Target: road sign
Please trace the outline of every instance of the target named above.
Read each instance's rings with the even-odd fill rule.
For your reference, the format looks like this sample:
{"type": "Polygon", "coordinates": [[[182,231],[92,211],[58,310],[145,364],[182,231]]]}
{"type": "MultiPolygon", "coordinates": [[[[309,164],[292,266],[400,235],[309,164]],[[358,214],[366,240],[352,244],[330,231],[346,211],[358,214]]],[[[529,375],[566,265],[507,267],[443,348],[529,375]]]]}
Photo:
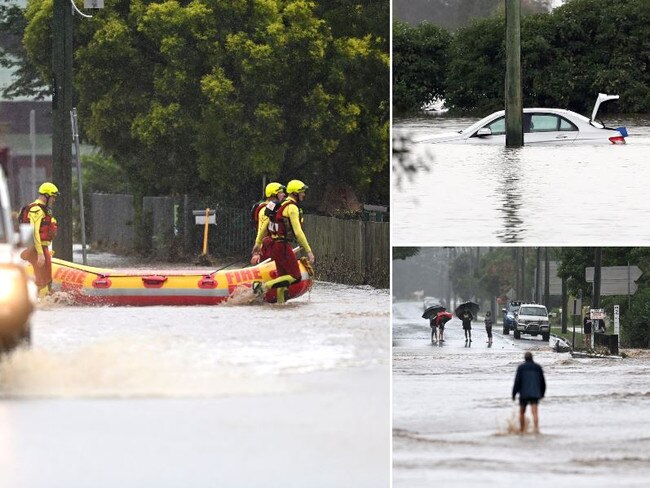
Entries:
{"type": "Polygon", "coordinates": [[[590,309],[590,317],[592,320],[603,319],[603,321],[606,317],[606,314],[604,309],[590,309]]]}
{"type": "Polygon", "coordinates": [[[509,288],[511,289],[506,293],[506,297],[510,300],[513,300],[516,296],[516,292],[513,288],[509,288]]]}
{"type": "Polygon", "coordinates": [[[618,305],[614,305],[614,332],[617,336],[618,335],[620,331],[620,306],[618,305]]]}
{"type": "MultiPolygon", "coordinates": [[[[549,296],[558,296],[562,294],[562,282],[561,278],[557,275],[558,263],[557,261],[549,261],[549,296]]],[[[543,294],[544,287],[545,273],[545,267],[543,261],[540,261],[540,288],[543,294]]]]}
{"type": "Polygon", "coordinates": [[[579,316],[581,315],[582,306],[580,298],[574,298],[569,301],[569,313],[570,315],[579,316]]]}
{"type": "MultiPolygon", "coordinates": [[[[622,295],[633,294],[636,292],[638,287],[635,282],[641,277],[642,271],[636,266],[612,266],[610,267],[601,267],[601,285],[600,296],[622,295]]],[[[586,282],[593,283],[594,273],[594,267],[588,267],[585,271],[586,282]]]]}

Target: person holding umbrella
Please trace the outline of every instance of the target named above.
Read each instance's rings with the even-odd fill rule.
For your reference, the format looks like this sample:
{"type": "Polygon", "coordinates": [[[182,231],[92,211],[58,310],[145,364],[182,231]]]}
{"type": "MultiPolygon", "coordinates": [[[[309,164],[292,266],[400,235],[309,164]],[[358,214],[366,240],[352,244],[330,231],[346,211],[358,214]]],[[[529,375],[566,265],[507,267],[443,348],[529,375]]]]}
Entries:
{"type": "Polygon", "coordinates": [[[471,322],[477,314],[479,310],[479,305],[473,302],[466,302],[461,304],[456,308],[455,312],[457,317],[461,319],[463,328],[465,335],[465,343],[472,342],[471,335],[471,322]]]}
{"type": "Polygon", "coordinates": [[[438,312],[445,312],[446,308],[439,304],[434,304],[426,308],[421,318],[428,319],[430,324],[431,330],[431,342],[435,343],[437,339],[437,325],[436,321],[438,312]],[[433,339],[436,338],[436,340],[433,339]]]}
{"type": "Polygon", "coordinates": [[[472,342],[471,335],[471,322],[473,318],[472,314],[467,310],[462,312],[460,317],[462,322],[462,326],[464,331],[465,337],[465,342],[472,342]]]}
{"type": "Polygon", "coordinates": [[[440,343],[444,342],[444,337],[443,339],[445,323],[452,319],[452,314],[446,311],[442,311],[437,314],[436,318],[437,334],[437,338],[440,343]]]}

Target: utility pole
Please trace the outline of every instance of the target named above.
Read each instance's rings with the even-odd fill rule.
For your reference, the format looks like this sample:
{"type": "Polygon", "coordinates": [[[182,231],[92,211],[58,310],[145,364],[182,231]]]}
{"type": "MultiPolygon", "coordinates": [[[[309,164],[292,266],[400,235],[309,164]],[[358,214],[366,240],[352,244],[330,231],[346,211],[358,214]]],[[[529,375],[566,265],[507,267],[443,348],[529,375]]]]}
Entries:
{"type": "Polygon", "coordinates": [[[567,287],[567,279],[564,277],[562,277],[562,312],[561,329],[563,334],[567,333],[567,322],[568,306],[567,302],[568,298],[567,287]]]}
{"type": "Polygon", "coordinates": [[[595,262],[594,267],[594,282],[592,308],[596,309],[600,308],[600,300],[601,278],[602,254],[602,248],[599,247],[595,248],[594,257],[595,262]]]}
{"type": "Polygon", "coordinates": [[[541,255],[541,248],[537,246],[536,251],[536,261],[535,292],[534,303],[541,303],[540,296],[540,291],[541,285],[540,287],[541,275],[540,271],[541,255]]]}
{"type": "Polygon", "coordinates": [[[549,278],[550,271],[549,252],[549,248],[545,246],[544,251],[544,262],[545,266],[544,281],[544,304],[548,310],[550,303],[549,295],[550,293],[550,276],[549,278]]]}
{"type": "Polygon", "coordinates": [[[70,114],[72,107],[72,59],[73,47],[72,36],[73,30],[72,7],[69,0],[53,0],[52,43],[53,95],[52,103],[53,121],[52,152],[53,169],[52,180],[60,192],[54,211],[58,221],[58,236],[53,242],[53,247],[58,257],[65,260],[72,261],[72,183],[71,154],[72,140],[70,114]]]}
{"type": "Polygon", "coordinates": [[[520,0],[505,0],[506,26],[506,65],[505,88],[505,111],[506,133],[506,147],[520,147],[524,145],[523,138],[523,113],[521,71],[521,35],[520,22],[521,12],[520,0]]]}

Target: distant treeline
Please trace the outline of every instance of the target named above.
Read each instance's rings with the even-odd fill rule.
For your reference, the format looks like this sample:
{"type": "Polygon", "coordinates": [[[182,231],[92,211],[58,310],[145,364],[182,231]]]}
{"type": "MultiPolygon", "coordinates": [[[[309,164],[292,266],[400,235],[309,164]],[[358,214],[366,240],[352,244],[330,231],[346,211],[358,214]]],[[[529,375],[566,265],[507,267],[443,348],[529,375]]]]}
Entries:
{"type": "MultiPolygon", "coordinates": [[[[427,22],[447,29],[454,30],[467,24],[473,19],[487,17],[504,11],[504,0],[393,0],[393,14],[395,18],[413,25],[417,25],[423,22],[427,22]]],[[[521,8],[523,13],[530,13],[549,12],[552,6],[552,0],[521,0],[521,8]]]]}
{"type": "MultiPolygon", "coordinates": [[[[598,92],[619,94],[618,112],[650,113],[650,89],[648,27],[650,23],[650,3],[646,0],[572,0],[550,13],[523,16],[521,24],[522,74],[524,106],[548,106],[566,108],[583,113],[590,111],[598,92]]],[[[502,109],[504,104],[505,46],[505,17],[501,14],[476,21],[452,34],[445,29],[426,23],[413,27],[395,20],[393,34],[393,102],[396,115],[418,110],[424,105],[438,98],[445,98],[446,106],[453,110],[483,112],[502,109]]]]}

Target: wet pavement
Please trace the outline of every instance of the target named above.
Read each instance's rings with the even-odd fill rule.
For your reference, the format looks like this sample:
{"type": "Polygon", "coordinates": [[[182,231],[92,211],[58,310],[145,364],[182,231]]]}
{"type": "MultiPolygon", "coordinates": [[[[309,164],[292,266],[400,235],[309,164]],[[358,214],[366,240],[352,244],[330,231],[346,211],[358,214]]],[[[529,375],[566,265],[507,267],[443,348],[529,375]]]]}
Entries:
{"type": "Polygon", "coordinates": [[[473,322],[473,342],[466,345],[460,321],[455,318],[447,324],[444,344],[431,345],[429,322],[421,318],[422,302],[396,302],[393,308],[393,486],[414,488],[436,486],[569,486],[573,487],[646,486],[650,470],[650,354],[632,352],[633,357],[625,359],[574,359],[568,354],[555,353],[541,338],[525,337],[519,340],[501,334],[501,327],[494,327],[494,344],[488,348],[483,322],[473,322]],[[547,383],[547,396],[540,404],[540,435],[518,433],[518,403],[511,401],[511,390],[517,365],[523,361],[523,353],[530,350],[544,369],[547,383]]]}
{"type": "MultiPolygon", "coordinates": [[[[333,486],[388,487],[390,478],[389,291],[316,282],[311,293],[282,305],[269,304],[174,307],[81,307],[53,301],[41,304],[33,317],[33,345],[0,360],[0,488],[81,487],[204,487],[225,486],[258,487],[329,487],[333,486]]],[[[91,260],[90,265],[108,265],[91,260]]]]}

